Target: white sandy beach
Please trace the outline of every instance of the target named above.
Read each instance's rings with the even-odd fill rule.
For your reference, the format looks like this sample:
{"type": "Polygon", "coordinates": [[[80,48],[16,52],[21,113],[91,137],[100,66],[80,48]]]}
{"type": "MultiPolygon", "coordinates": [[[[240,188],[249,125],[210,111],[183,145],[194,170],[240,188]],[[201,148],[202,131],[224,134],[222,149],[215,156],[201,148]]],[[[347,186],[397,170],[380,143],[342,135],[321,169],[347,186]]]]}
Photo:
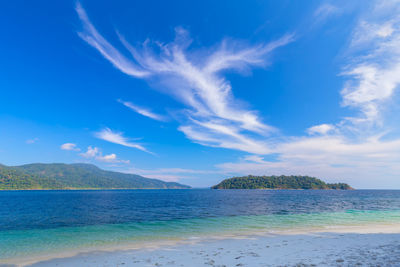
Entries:
{"type": "Polygon", "coordinates": [[[173,244],[137,249],[128,248],[115,250],[108,250],[79,253],[73,256],[57,256],[50,258],[27,262],[13,262],[17,265],[24,266],[135,266],[400,266],[400,225],[374,225],[376,226],[334,228],[322,231],[317,230],[305,232],[282,232],[273,234],[214,238],[206,240],[200,239],[188,240],[173,244]]]}

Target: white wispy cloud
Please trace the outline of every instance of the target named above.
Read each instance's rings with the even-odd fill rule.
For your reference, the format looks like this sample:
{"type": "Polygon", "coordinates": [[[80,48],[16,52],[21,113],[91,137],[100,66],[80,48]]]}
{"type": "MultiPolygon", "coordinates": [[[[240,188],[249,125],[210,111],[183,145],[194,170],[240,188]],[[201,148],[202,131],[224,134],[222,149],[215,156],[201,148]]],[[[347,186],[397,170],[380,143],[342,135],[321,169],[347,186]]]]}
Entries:
{"type": "Polygon", "coordinates": [[[341,93],[343,97],[343,105],[360,109],[361,113],[360,117],[350,118],[353,123],[369,123],[374,124],[383,122],[382,112],[388,100],[392,98],[396,90],[398,90],[400,83],[400,1],[382,1],[375,5],[370,13],[364,15],[360,20],[354,32],[351,44],[354,51],[362,54],[352,60],[352,64],[348,65],[343,75],[350,77],[341,93]]]}
{"type": "Polygon", "coordinates": [[[94,159],[98,161],[109,163],[121,163],[128,164],[131,162],[128,160],[123,160],[118,158],[116,154],[112,153],[113,154],[103,155],[101,151],[98,147],[95,147],[89,146],[86,152],[78,154],[81,156],[88,159],[94,159]]]}
{"type": "Polygon", "coordinates": [[[146,148],[139,144],[131,142],[129,139],[123,136],[123,133],[119,132],[114,132],[110,129],[109,128],[105,128],[100,131],[95,133],[96,138],[102,139],[106,141],[124,146],[138,149],[148,153],[153,153],[149,151],[146,148]]]}
{"type": "Polygon", "coordinates": [[[323,4],[322,4],[315,10],[314,15],[315,20],[320,23],[331,17],[340,13],[341,12],[339,8],[329,3],[325,3],[323,4]]]}
{"type": "Polygon", "coordinates": [[[131,168],[127,170],[121,170],[127,173],[137,174],[149,178],[159,179],[164,181],[171,182],[177,182],[183,179],[191,179],[196,177],[192,175],[207,174],[215,174],[217,171],[198,170],[181,168],[170,168],[150,169],[131,168]]]}
{"type": "Polygon", "coordinates": [[[30,139],[26,140],[26,143],[29,144],[33,144],[37,142],[38,140],[39,142],[39,138],[32,138],[34,139],[30,139]]]}
{"type": "Polygon", "coordinates": [[[400,140],[383,141],[373,137],[361,143],[355,143],[348,140],[341,136],[321,136],[323,137],[300,138],[281,144],[276,147],[276,151],[279,156],[273,161],[268,161],[259,156],[247,157],[236,162],[228,162],[217,165],[217,168],[227,173],[232,173],[244,175],[250,174],[261,175],[274,175],[278,174],[295,175],[310,175],[327,179],[332,182],[340,180],[347,182],[356,186],[362,184],[366,187],[377,187],[376,179],[380,179],[382,186],[389,184],[393,184],[393,178],[398,177],[400,170],[400,140]]]}
{"type": "Polygon", "coordinates": [[[335,126],[330,124],[319,124],[321,125],[316,125],[311,127],[307,129],[307,132],[310,134],[321,134],[323,135],[328,133],[334,130],[335,128],[335,126]]]}
{"type": "MultiPolygon", "coordinates": [[[[397,136],[388,137],[392,129],[385,126],[386,121],[398,120],[396,116],[388,112],[389,107],[399,106],[399,103],[393,102],[400,87],[400,1],[376,1],[372,8],[368,8],[366,13],[362,14],[351,38],[348,59],[350,63],[342,74],[349,78],[341,92],[344,107],[348,107],[361,111],[356,115],[346,118],[334,124],[325,123],[308,128],[307,133],[311,136],[295,137],[287,137],[282,140],[269,145],[270,150],[278,157],[271,162],[257,155],[248,156],[235,162],[227,162],[216,166],[227,173],[254,174],[301,174],[327,178],[332,181],[339,179],[354,184],[362,184],[366,187],[376,187],[377,178],[383,184],[394,184],[400,173],[400,140],[397,136]],[[391,114],[387,118],[386,113],[391,114]]],[[[400,181],[395,185],[400,186],[400,181]]]]}
{"type": "Polygon", "coordinates": [[[246,161],[259,163],[263,163],[265,162],[263,157],[262,157],[258,155],[248,155],[243,158],[246,161]]]}
{"type": "Polygon", "coordinates": [[[99,148],[90,146],[88,147],[86,152],[78,154],[81,155],[82,157],[89,158],[93,158],[97,156],[100,152],[99,148]]]}
{"type": "Polygon", "coordinates": [[[60,148],[60,149],[64,150],[75,151],[80,151],[80,147],[79,149],[76,144],[72,143],[65,143],[61,145],[60,148]]]}
{"type": "Polygon", "coordinates": [[[131,162],[128,160],[124,160],[118,159],[116,154],[112,153],[113,154],[103,155],[105,156],[99,155],[96,158],[96,160],[109,163],[121,163],[128,164],[131,162]]]}
{"type": "MultiPolygon", "coordinates": [[[[348,79],[341,91],[343,107],[354,109],[360,113],[334,123],[330,122],[319,124],[306,129],[308,135],[299,137],[281,136],[275,128],[263,122],[258,112],[243,105],[233,96],[231,84],[223,74],[227,71],[249,72],[253,67],[265,67],[269,62],[268,58],[275,49],[293,41],[294,37],[290,34],[268,44],[250,45],[231,40],[225,40],[212,48],[195,50],[190,48],[191,40],[187,31],[182,28],[176,28],[176,39],[169,43],[161,43],[148,40],[139,47],[134,47],[119,33],[119,39],[130,53],[130,57],[126,57],[98,33],[79,4],[77,10],[83,25],[82,39],[95,48],[121,72],[140,79],[152,79],[162,86],[158,90],[172,96],[187,107],[182,112],[184,117],[179,128],[189,139],[201,145],[239,150],[253,154],[232,162],[223,163],[217,166],[222,172],[233,172],[245,174],[305,174],[330,178],[375,179],[379,177],[396,177],[400,172],[400,141],[397,137],[388,138],[386,134],[389,130],[385,126],[385,110],[400,86],[400,1],[371,1],[372,8],[365,8],[353,33],[350,42],[348,64],[340,75],[348,79]],[[277,154],[276,160],[272,161],[265,160],[265,154],[277,154]]],[[[317,20],[323,20],[340,12],[335,6],[324,4],[317,9],[314,15],[317,20]]],[[[104,140],[125,145],[130,143],[120,134],[114,134],[109,130],[102,134],[104,140]]],[[[155,173],[147,172],[148,175],[163,175],[171,178],[181,176],[166,172],[155,173]]]]}
{"type": "Polygon", "coordinates": [[[216,147],[239,150],[251,153],[260,154],[267,154],[271,152],[271,149],[266,141],[259,138],[252,138],[245,135],[239,133],[239,131],[236,127],[225,125],[221,123],[217,123],[209,122],[201,124],[198,121],[197,124],[182,126],[179,127],[179,130],[183,132],[188,138],[197,143],[205,146],[216,147]]]}
{"type": "Polygon", "coordinates": [[[141,107],[138,106],[130,102],[126,101],[119,100],[117,101],[123,104],[123,105],[140,114],[146,117],[148,117],[155,120],[161,121],[165,121],[167,119],[163,116],[158,114],[156,114],[148,109],[141,107]]]}
{"type": "MultiPolygon", "coordinates": [[[[252,46],[233,40],[224,40],[218,45],[210,49],[206,55],[202,49],[197,50],[189,50],[191,40],[187,31],[180,27],[175,28],[176,36],[172,43],[163,43],[146,40],[141,47],[133,47],[122,35],[118,33],[119,39],[132,56],[128,59],[99,34],[89,19],[84,9],[78,4],[76,8],[83,25],[83,31],[79,34],[85,41],[96,49],[117,68],[124,73],[137,78],[146,79],[156,79],[161,86],[161,92],[169,94],[188,107],[181,113],[185,115],[179,128],[189,139],[204,145],[217,147],[232,148],[250,152],[263,153],[268,151],[267,145],[260,140],[260,136],[266,136],[276,129],[262,122],[256,111],[247,109],[234,98],[230,82],[224,77],[223,72],[228,70],[243,71],[247,72],[253,67],[263,67],[269,64],[268,58],[275,49],[293,41],[293,35],[289,34],[269,43],[252,46]],[[229,127],[235,134],[226,131],[229,127]]],[[[134,110],[145,116],[157,118],[154,114],[133,105],[134,110]]]]}
{"type": "Polygon", "coordinates": [[[134,64],[124,56],[101,36],[93,26],[90,22],[86,13],[79,2],[77,2],[76,7],[76,11],[83,22],[84,30],[78,35],[87,42],[94,47],[106,58],[117,68],[121,71],[129,75],[132,75],[137,77],[141,77],[149,75],[149,73],[143,70],[141,70],[134,64]]]}

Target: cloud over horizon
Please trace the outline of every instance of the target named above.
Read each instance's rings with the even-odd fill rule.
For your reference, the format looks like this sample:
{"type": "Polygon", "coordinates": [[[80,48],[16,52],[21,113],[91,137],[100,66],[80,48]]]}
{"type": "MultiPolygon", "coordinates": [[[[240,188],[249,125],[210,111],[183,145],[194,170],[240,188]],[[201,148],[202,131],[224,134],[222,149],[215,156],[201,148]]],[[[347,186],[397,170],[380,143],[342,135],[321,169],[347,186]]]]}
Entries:
{"type": "Polygon", "coordinates": [[[108,128],[105,128],[100,131],[95,133],[95,136],[100,139],[113,143],[132,148],[135,148],[148,153],[152,154],[154,154],[146,149],[146,148],[139,144],[131,142],[129,139],[123,136],[123,133],[119,132],[115,132],[108,128]]]}
{"type": "Polygon", "coordinates": [[[79,149],[76,144],[72,143],[65,143],[61,145],[60,148],[60,149],[64,150],[75,151],[80,151],[80,147],[79,149]]]}
{"type": "Polygon", "coordinates": [[[113,153],[111,154],[104,155],[98,147],[88,146],[87,151],[79,154],[81,156],[87,159],[94,159],[101,162],[110,163],[119,163],[128,164],[131,162],[128,160],[123,160],[118,158],[116,154],[113,153]]]}
{"type": "Polygon", "coordinates": [[[391,102],[400,86],[400,1],[385,1],[380,3],[376,2],[368,12],[362,14],[352,34],[349,50],[349,63],[341,74],[348,78],[340,92],[342,97],[342,105],[359,111],[358,115],[345,118],[334,124],[326,123],[310,127],[306,131],[310,136],[287,137],[285,141],[273,144],[272,151],[278,155],[276,160],[269,161],[258,158],[254,160],[243,160],[218,164],[217,167],[225,171],[230,172],[261,174],[274,174],[278,173],[293,174],[305,174],[328,178],[341,177],[348,181],[362,178],[370,182],[378,177],[395,178],[400,174],[400,140],[398,136],[387,138],[393,129],[397,131],[384,123],[393,118],[386,116],[388,106],[395,105],[391,102]]]}
{"type": "MultiPolygon", "coordinates": [[[[400,138],[388,136],[392,129],[386,126],[388,104],[396,95],[400,82],[400,6],[398,1],[370,2],[371,8],[364,11],[359,17],[349,41],[347,64],[338,74],[346,80],[342,88],[337,88],[342,98],[341,104],[344,108],[356,111],[356,115],[310,126],[303,131],[307,134],[296,136],[285,136],[275,127],[266,123],[258,111],[249,108],[234,96],[232,86],[226,75],[227,72],[248,73],[254,68],[267,67],[271,62],[270,58],[275,50],[294,41],[294,34],[287,34],[272,42],[252,45],[226,38],[216,45],[208,48],[195,49],[191,47],[192,40],[188,31],[181,27],[175,27],[175,40],[169,43],[147,40],[140,45],[134,46],[121,34],[117,32],[118,39],[125,49],[129,56],[117,49],[97,31],[81,5],[77,3],[76,9],[83,26],[79,36],[96,50],[116,68],[126,75],[154,83],[159,91],[170,96],[184,106],[180,113],[178,130],[184,133],[189,140],[204,146],[237,150],[250,154],[233,162],[216,164],[217,172],[272,174],[272,171],[289,174],[310,174],[322,177],[350,177],[357,173],[369,179],[381,173],[394,178],[400,171],[397,163],[400,162],[400,138]],[[277,155],[274,161],[265,160],[265,155],[277,155]]],[[[130,142],[120,133],[116,133],[107,128],[95,134],[98,138],[114,143],[139,149],[148,152],[143,146],[130,142]]],[[[342,12],[339,8],[329,4],[321,4],[314,13],[315,19],[322,21],[342,12]]],[[[141,115],[163,122],[163,116],[129,102],[120,102],[141,115]]]]}

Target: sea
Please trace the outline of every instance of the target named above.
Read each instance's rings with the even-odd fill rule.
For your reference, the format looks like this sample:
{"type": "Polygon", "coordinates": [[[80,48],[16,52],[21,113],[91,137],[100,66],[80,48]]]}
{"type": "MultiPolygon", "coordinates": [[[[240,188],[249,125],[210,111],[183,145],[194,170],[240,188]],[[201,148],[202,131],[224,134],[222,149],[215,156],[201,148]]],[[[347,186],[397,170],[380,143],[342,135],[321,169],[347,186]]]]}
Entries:
{"type": "Polygon", "coordinates": [[[0,191],[0,263],[5,260],[54,254],[69,251],[83,250],[87,251],[116,246],[126,246],[175,240],[189,240],[229,235],[238,236],[253,233],[272,233],[284,231],[301,231],[309,229],[328,229],[334,227],[340,227],[393,224],[400,223],[400,190],[274,190],[240,190],[182,189],[180,190],[65,190],[43,191],[0,191]]]}

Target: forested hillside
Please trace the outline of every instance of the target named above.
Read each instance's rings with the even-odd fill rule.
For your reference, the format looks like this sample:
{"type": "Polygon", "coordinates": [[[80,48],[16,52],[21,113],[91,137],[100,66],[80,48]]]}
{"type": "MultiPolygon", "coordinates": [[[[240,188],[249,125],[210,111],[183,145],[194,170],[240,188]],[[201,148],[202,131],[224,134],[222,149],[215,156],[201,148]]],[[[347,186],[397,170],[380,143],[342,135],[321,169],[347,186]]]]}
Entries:
{"type": "Polygon", "coordinates": [[[138,175],[115,172],[103,170],[91,164],[64,164],[60,163],[52,164],[42,164],[31,164],[9,167],[11,166],[0,165],[0,189],[6,190],[19,189],[129,189],[133,188],[142,189],[148,189],[152,188],[159,189],[167,189],[174,188],[181,189],[190,187],[182,184],[146,178],[138,175]]]}

